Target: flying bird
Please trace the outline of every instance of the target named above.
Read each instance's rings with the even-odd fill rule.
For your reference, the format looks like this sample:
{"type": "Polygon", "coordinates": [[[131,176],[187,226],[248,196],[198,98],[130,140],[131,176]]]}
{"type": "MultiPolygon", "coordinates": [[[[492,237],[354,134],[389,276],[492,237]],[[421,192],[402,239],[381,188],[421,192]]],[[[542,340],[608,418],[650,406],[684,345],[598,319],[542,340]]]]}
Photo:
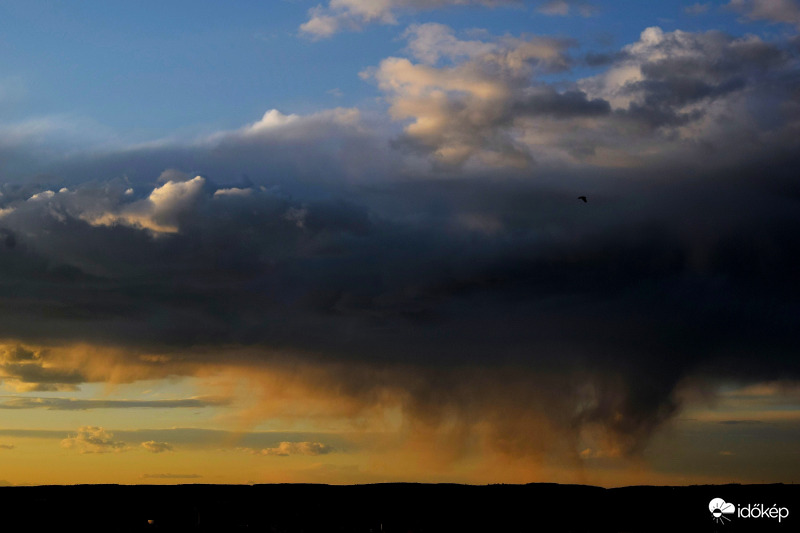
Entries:
{"type": "Polygon", "coordinates": [[[578,199],[583,201],[584,203],[588,203],[587,197],[585,196],[579,196],[578,199]]]}

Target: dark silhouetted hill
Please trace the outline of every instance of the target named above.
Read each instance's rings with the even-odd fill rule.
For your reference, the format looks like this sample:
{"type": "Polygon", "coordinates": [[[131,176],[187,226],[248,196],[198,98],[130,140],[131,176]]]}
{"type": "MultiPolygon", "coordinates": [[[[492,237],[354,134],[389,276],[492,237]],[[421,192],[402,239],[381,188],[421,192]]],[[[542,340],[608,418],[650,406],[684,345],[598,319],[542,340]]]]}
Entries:
{"type": "Polygon", "coordinates": [[[608,489],[589,486],[546,484],[474,486],[449,484],[415,484],[411,483],[344,486],[293,484],[243,486],[219,485],[137,486],[97,485],[20,487],[0,487],[4,531],[52,531],[68,527],[83,531],[218,531],[315,532],[499,532],[530,531],[587,532],[673,532],[800,531],[800,485],[728,485],[676,487],[631,487],[608,489]],[[789,516],[779,521],[772,518],[744,518],[729,514],[730,521],[717,522],[709,510],[709,501],[718,497],[739,507],[753,504],[788,509],[789,516]]]}

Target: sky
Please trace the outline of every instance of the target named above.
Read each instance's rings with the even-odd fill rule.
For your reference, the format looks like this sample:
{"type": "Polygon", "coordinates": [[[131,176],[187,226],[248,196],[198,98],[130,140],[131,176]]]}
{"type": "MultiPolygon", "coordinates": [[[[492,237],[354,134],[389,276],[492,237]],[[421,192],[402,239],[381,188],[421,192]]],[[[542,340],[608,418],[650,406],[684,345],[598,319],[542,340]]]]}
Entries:
{"type": "Polygon", "coordinates": [[[0,484],[351,483],[393,482],[651,484],[800,482],[800,364],[797,355],[800,302],[800,2],[796,0],[642,1],[548,0],[329,0],[136,2],[1,0],[0,5],[0,484]]]}

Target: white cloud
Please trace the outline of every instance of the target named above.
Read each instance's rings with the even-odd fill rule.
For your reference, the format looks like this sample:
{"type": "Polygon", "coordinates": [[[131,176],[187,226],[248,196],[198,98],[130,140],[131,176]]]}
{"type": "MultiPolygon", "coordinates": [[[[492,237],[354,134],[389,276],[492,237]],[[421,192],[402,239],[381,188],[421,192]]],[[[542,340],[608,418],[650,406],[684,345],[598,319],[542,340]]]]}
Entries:
{"type": "Polygon", "coordinates": [[[456,166],[473,159],[489,165],[526,166],[530,157],[514,137],[514,105],[525,98],[520,89],[531,85],[531,78],[538,74],[562,70],[568,67],[569,60],[565,53],[571,42],[562,40],[536,37],[528,39],[504,38],[486,42],[458,40],[450,28],[436,23],[410,27],[406,34],[411,52],[424,63],[416,64],[407,59],[394,57],[383,60],[373,75],[380,89],[387,93],[392,119],[411,122],[404,128],[407,138],[412,144],[428,149],[439,163],[456,166]],[[449,58],[454,63],[441,66],[434,65],[441,58],[449,58]]]}
{"type": "Polygon", "coordinates": [[[438,24],[412,25],[405,33],[411,58],[391,57],[383,60],[377,68],[366,72],[386,95],[391,118],[404,124],[403,144],[414,151],[429,154],[437,164],[453,167],[462,165],[524,167],[534,162],[559,165],[590,164],[607,167],[633,167],[655,157],[673,157],[676,150],[695,147],[746,143],[745,137],[759,134],[758,120],[771,120],[770,127],[791,128],[794,107],[786,104],[785,87],[763,83],[765,71],[780,73],[788,68],[788,53],[775,43],[767,43],[754,36],[735,38],[720,32],[695,33],[682,31],[666,32],[656,26],[644,30],[638,40],[622,48],[605,72],[576,82],[546,83],[541,75],[567,70],[573,62],[567,52],[572,43],[568,40],[485,36],[480,40],[461,40],[451,28],[438,24]]]}
{"type": "Polygon", "coordinates": [[[55,193],[49,190],[48,190],[32,195],[29,199],[29,201],[41,201],[50,199],[54,197],[55,193]]]}
{"type": "Polygon", "coordinates": [[[301,31],[316,38],[323,38],[331,36],[339,31],[341,24],[341,19],[347,18],[342,15],[338,16],[327,14],[328,12],[320,6],[309,10],[310,19],[299,27],[301,31]]]}
{"type": "Polygon", "coordinates": [[[125,205],[115,212],[107,212],[97,215],[83,216],[84,219],[94,225],[109,225],[120,224],[147,229],[157,234],[162,233],[175,233],[179,231],[179,220],[181,216],[195,205],[199,198],[205,184],[205,178],[198,176],[188,181],[182,182],[167,181],[163,186],[154,189],[148,198],[125,205]]]}
{"type": "Polygon", "coordinates": [[[456,38],[452,29],[445,25],[436,23],[412,24],[402,35],[409,40],[408,48],[415,57],[428,64],[435,64],[442,56],[450,59],[467,58],[489,53],[496,49],[496,44],[476,40],[466,41],[456,38]]]}
{"type": "Polygon", "coordinates": [[[294,114],[285,115],[276,109],[271,109],[265,113],[261,120],[257,121],[244,130],[248,133],[256,133],[288,124],[298,120],[299,116],[294,114]]]}
{"type": "Polygon", "coordinates": [[[250,188],[240,188],[234,187],[232,188],[220,189],[214,192],[214,197],[229,196],[248,196],[254,191],[250,188]]]}
{"type": "Polygon", "coordinates": [[[332,128],[352,128],[357,130],[361,128],[361,114],[358,109],[338,107],[306,115],[291,114],[287,115],[276,109],[272,109],[266,112],[261,119],[236,131],[221,132],[211,136],[206,142],[217,143],[235,141],[242,138],[249,139],[253,138],[283,140],[308,140],[328,135],[332,128]]]}

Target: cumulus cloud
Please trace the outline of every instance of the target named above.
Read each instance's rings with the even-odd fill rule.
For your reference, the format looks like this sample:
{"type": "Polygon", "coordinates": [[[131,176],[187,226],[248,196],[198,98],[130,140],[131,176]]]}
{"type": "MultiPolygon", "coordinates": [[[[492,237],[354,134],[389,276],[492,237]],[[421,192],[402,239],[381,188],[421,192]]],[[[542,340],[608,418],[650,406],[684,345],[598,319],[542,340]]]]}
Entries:
{"type": "MultiPolygon", "coordinates": [[[[285,139],[301,138],[307,140],[311,137],[318,137],[323,136],[333,127],[341,126],[360,128],[361,114],[357,108],[344,108],[338,107],[303,116],[294,114],[285,115],[276,109],[272,109],[266,112],[260,120],[241,129],[233,134],[234,138],[237,134],[248,138],[259,137],[263,138],[273,136],[285,139]]],[[[214,138],[220,138],[219,134],[214,138]]]]}
{"type": "Polygon", "coordinates": [[[666,33],[656,26],[643,31],[638,41],[625,47],[618,61],[599,76],[582,80],[580,85],[592,95],[606,99],[617,109],[643,108],[649,106],[669,106],[676,113],[691,104],[704,100],[718,100],[730,93],[744,89],[748,82],[758,82],[757,75],[773,69],[786,68],[788,58],[783,50],[754,36],[735,38],[718,31],[699,33],[677,31],[666,33]]]}
{"type": "Polygon", "coordinates": [[[765,42],[754,36],[736,38],[717,31],[698,33],[676,31],[668,33],[654,26],[643,31],[639,40],[625,47],[615,62],[602,74],[579,81],[578,85],[589,97],[608,101],[613,111],[609,117],[584,131],[581,138],[594,155],[603,152],[614,157],[620,164],[642,164],[642,154],[652,154],[658,157],[731,158],[730,147],[736,146],[737,152],[751,157],[766,145],[786,146],[797,127],[800,116],[791,96],[799,83],[795,71],[797,63],[786,42],[765,42]],[[628,150],[619,150],[624,143],[627,138],[628,150]]]}
{"type": "Polygon", "coordinates": [[[69,449],[76,449],[80,454],[98,453],[119,452],[126,451],[128,448],[124,442],[113,440],[113,434],[105,430],[101,427],[91,426],[83,426],[78,429],[77,434],[73,437],[69,437],[61,441],[61,447],[69,449]]]}
{"type": "Polygon", "coordinates": [[[173,451],[173,447],[170,443],[166,442],[160,442],[152,440],[150,441],[142,442],[141,445],[146,451],[153,453],[160,453],[168,451],[173,451]]]}
{"type": "Polygon", "coordinates": [[[446,25],[435,23],[428,23],[424,24],[415,24],[408,27],[402,35],[408,39],[408,50],[417,58],[425,63],[433,65],[443,57],[452,60],[463,58],[468,58],[483,55],[495,51],[496,44],[477,40],[461,40],[456,37],[452,29],[446,25]]]}
{"type": "MultiPolygon", "coordinates": [[[[565,51],[574,43],[568,40],[536,37],[526,39],[504,38],[490,42],[462,41],[456,38],[450,28],[435,23],[411,27],[406,33],[410,51],[424,63],[416,64],[407,59],[394,57],[383,60],[377,69],[370,73],[388,97],[392,119],[412,122],[405,127],[406,139],[411,145],[430,151],[439,162],[452,165],[462,164],[473,157],[490,164],[525,166],[531,158],[517,140],[514,129],[516,118],[525,113],[525,105],[540,92],[548,93],[548,89],[531,86],[530,78],[535,75],[565,70],[572,63],[565,51]],[[451,63],[436,67],[435,62],[447,58],[451,63]]],[[[531,112],[547,112],[543,101],[540,108],[531,112]]],[[[559,95],[553,92],[550,100],[558,100],[559,95]]]]}
{"type": "Polygon", "coordinates": [[[182,182],[167,181],[163,186],[154,189],[146,199],[127,204],[121,207],[118,212],[107,212],[88,215],[87,221],[94,225],[107,225],[122,224],[147,229],[155,233],[174,233],[178,231],[180,218],[185,212],[193,207],[199,197],[205,183],[205,178],[198,176],[190,180],[182,182]]]}
{"type": "Polygon", "coordinates": [[[720,32],[695,33],[678,31],[667,33],[656,27],[645,29],[638,41],[609,56],[608,65],[600,74],[571,83],[552,83],[536,80],[543,74],[568,70],[574,62],[568,53],[571,41],[536,38],[521,39],[506,37],[482,40],[460,40],[450,28],[437,24],[412,26],[407,30],[408,50],[420,63],[397,57],[388,58],[367,74],[373,77],[386,96],[392,118],[406,124],[399,146],[430,155],[437,164],[453,167],[468,163],[489,166],[527,167],[534,161],[545,167],[556,165],[640,166],[652,158],[697,157],[733,144],[752,152],[754,137],[764,142],[788,142],[800,121],[793,95],[798,82],[795,74],[797,61],[788,42],[768,43],[754,36],[735,38],[720,32]]]}

